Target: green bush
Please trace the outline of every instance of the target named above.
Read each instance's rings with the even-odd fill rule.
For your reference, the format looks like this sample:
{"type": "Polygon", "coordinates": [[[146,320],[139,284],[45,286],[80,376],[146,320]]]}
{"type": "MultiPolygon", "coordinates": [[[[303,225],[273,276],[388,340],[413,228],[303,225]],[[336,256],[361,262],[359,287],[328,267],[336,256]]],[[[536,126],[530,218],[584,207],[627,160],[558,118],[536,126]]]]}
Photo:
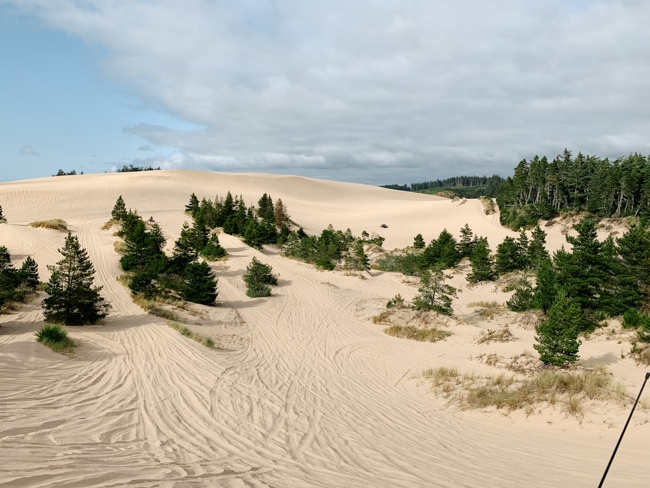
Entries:
{"type": "Polygon", "coordinates": [[[44,325],[36,333],[37,341],[49,347],[56,352],[69,352],[73,350],[74,344],[72,340],[67,336],[67,332],[61,325],[56,324],[54,325],[44,325]]]}
{"type": "Polygon", "coordinates": [[[247,267],[246,273],[242,275],[247,287],[247,295],[252,298],[270,296],[271,292],[270,285],[277,285],[277,277],[272,272],[272,266],[261,263],[255,257],[247,267]]]}

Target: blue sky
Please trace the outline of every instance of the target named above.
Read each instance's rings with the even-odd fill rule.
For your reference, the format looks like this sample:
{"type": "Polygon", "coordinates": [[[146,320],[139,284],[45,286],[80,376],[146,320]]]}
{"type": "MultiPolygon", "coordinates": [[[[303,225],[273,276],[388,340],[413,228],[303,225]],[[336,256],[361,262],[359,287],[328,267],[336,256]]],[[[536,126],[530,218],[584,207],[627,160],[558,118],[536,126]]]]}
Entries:
{"type": "Polygon", "coordinates": [[[366,183],[405,183],[465,174],[510,174],[518,161],[538,154],[553,157],[565,148],[612,158],[635,152],[650,153],[650,29],[650,3],[639,0],[583,1],[437,0],[315,0],[308,2],[293,0],[115,0],[107,3],[78,0],[0,0],[0,60],[3,74],[0,110],[0,181],[47,176],[60,169],[99,173],[129,164],[222,171],[251,171],[293,174],[366,183]]]}

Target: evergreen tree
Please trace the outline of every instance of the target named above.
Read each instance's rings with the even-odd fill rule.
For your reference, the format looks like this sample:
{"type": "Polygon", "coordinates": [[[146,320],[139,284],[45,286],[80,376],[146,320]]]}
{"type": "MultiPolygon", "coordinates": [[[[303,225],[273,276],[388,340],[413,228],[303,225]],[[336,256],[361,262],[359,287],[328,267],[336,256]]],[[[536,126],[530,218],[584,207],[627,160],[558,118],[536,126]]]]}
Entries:
{"type": "Polygon", "coordinates": [[[18,272],[18,277],[21,285],[30,290],[35,290],[39,284],[39,279],[38,266],[34,259],[29,256],[28,255],[21,267],[21,268],[18,272]]]}
{"type": "Polygon", "coordinates": [[[462,258],[471,256],[474,250],[477,240],[467,222],[462,229],[461,227],[460,233],[461,237],[458,243],[458,251],[462,258]]]}
{"type": "Polygon", "coordinates": [[[275,226],[275,214],[273,202],[271,197],[265,193],[264,193],[258,202],[258,214],[261,219],[266,222],[271,223],[275,226]]]}
{"type": "Polygon", "coordinates": [[[620,296],[627,298],[629,308],[639,308],[644,304],[650,306],[650,232],[639,225],[633,225],[625,235],[617,240],[617,244],[621,270],[617,277],[620,296]]]}
{"type": "Polygon", "coordinates": [[[517,241],[517,251],[516,270],[524,270],[530,268],[531,264],[529,256],[529,240],[524,230],[522,230],[517,241]]]}
{"type": "Polygon", "coordinates": [[[63,257],[56,265],[47,267],[52,273],[47,288],[48,296],[43,302],[45,320],[49,322],[62,323],[69,325],[95,324],[106,316],[110,307],[100,294],[101,287],[93,287],[94,275],[95,271],[85,249],[81,248],[77,238],[69,232],[65,240],[64,247],[59,250],[63,257]]]}
{"type": "Polygon", "coordinates": [[[281,228],[287,224],[290,218],[288,214],[287,210],[281,199],[277,199],[274,209],[274,213],[275,223],[276,227],[281,228]]]}
{"type": "Polygon", "coordinates": [[[351,254],[346,257],[346,267],[356,270],[363,271],[370,269],[370,265],[368,257],[365,252],[364,247],[363,241],[358,240],[353,243],[351,254]]]}
{"type": "Polygon", "coordinates": [[[196,193],[192,193],[190,197],[189,203],[185,206],[185,211],[193,217],[195,217],[196,213],[198,212],[200,207],[198,197],[194,194],[196,193]]]}
{"type": "Polygon", "coordinates": [[[234,234],[234,226],[235,209],[234,200],[230,191],[228,191],[222,206],[221,209],[221,214],[219,219],[219,223],[224,227],[224,232],[230,234],[234,234]],[[229,223],[229,227],[233,230],[232,232],[226,230],[226,223],[228,219],[232,219],[234,221],[229,223]]]}
{"type": "Polygon", "coordinates": [[[457,296],[457,289],[452,286],[445,284],[445,279],[442,268],[438,267],[432,270],[426,270],[420,275],[421,281],[421,286],[418,290],[419,294],[414,298],[413,307],[416,310],[433,310],[445,315],[453,315],[452,299],[457,296]]]}
{"type": "Polygon", "coordinates": [[[502,243],[497,246],[496,257],[496,269],[498,273],[503,274],[520,269],[519,264],[520,260],[519,247],[517,242],[514,238],[507,236],[502,243]]]}
{"type": "Polygon", "coordinates": [[[574,362],[578,359],[578,352],[581,343],[578,339],[580,324],[582,320],[582,314],[579,307],[564,291],[560,291],[548,313],[548,320],[537,326],[535,339],[537,343],[533,347],[539,352],[540,360],[547,364],[562,366],[574,362]]]}
{"type": "Polygon", "coordinates": [[[8,301],[13,299],[15,295],[17,283],[16,272],[11,263],[11,259],[10,254],[5,246],[0,246],[0,307],[8,301]]]}
{"type": "Polygon", "coordinates": [[[272,272],[272,266],[264,264],[253,258],[251,262],[247,267],[246,273],[242,276],[247,287],[247,295],[252,298],[270,296],[271,294],[271,290],[269,285],[277,285],[277,277],[272,272]]]}
{"type": "Polygon", "coordinates": [[[208,305],[213,304],[217,296],[217,281],[208,264],[204,262],[199,263],[189,263],[185,269],[185,277],[182,289],[183,298],[188,301],[201,304],[208,305]]]}
{"type": "Polygon", "coordinates": [[[481,237],[477,241],[474,251],[470,257],[470,263],[473,271],[467,276],[467,280],[473,283],[484,281],[492,281],[496,279],[497,275],[494,269],[494,260],[491,254],[487,238],[481,237]]]}
{"type": "Polygon", "coordinates": [[[209,261],[215,261],[223,257],[227,254],[226,250],[221,246],[217,234],[211,234],[207,244],[200,253],[202,257],[209,261]]]}
{"type": "Polygon", "coordinates": [[[521,312],[534,308],[534,292],[531,283],[527,278],[523,278],[512,297],[506,302],[506,306],[512,311],[521,312]]]}
{"type": "Polygon", "coordinates": [[[547,313],[553,304],[553,303],[558,292],[557,273],[549,257],[539,263],[536,276],[536,284],[533,301],[535,307],[547,313]]]}
{"type": "Polygon", "coordinates": [[[0,223],[6,223],[6,219],[3,213],[2,206],[0,206],[0,223]]]}
{"type": "Polygon", "coordinates": [[[111,213],[112,219],[118,221],[122,221],[126,218],[127,214],[127,210],[123,199],[121,195],[120,195],[117,200],[115,204],[111,213]]]}
{"type": "Polygon", "coordinates": [[[536,269],[543,260],[549,258],[550,256],[545,246],[546,242],[546,232],[541,229],[538,224],[532,231],[532,239],[528,247],[528,261],[532,268],[536,269]]]}
{"type": "Polygon", "coordinates": [[[432,240],[423,253],[422,258],[429,268],[441,265],[445,268],[451,268],[457,265],[461,258],[461,257],[457,249],[457,243],[453,236],[445,229],[442,230],[437,239],[432,240]]]}
{"type": "Polygon", "coordinates": [[[415,236],[414,240],[413,247],[417,249],[422,249],[426,247],[426,244],[421,233],[420,235],[420,233],[415,236]]]}
{"type": "Polygon", "coordinates": [[[187,222],[184,222],[179,237],[175,242],[172,259],[175,264],[175,267],[177,271],[184,269],[187,264],[197,259],[198,255],[198,251],[195,247],[196,243],[196,236],[194,231],[189,226],[187,222]]]}

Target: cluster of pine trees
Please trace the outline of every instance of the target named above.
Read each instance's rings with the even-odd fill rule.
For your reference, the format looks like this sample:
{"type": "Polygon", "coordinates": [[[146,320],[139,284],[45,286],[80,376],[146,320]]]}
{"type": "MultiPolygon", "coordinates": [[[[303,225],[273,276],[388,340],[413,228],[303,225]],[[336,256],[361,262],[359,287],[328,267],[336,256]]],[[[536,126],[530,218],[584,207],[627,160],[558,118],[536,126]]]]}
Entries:
{"type": "Polygon", "coordinates": [[[242,196],[233,198],[232,193],[228,192],[225,198],[216,198],[214,202],[209,199],[203,198],[200,202],[194,192],[190,197],[186,210],[196,221],[210,229],[221,227],[225,233],[242,237],[245,243],[259,250],[264,244],[284,244],[290,232],[289,226],[290,220],[287,210],[281,199],[277,200],[275,204],[270,196],[265,193],[258,202],[258,207],[247,206],[242,196]]]}
{"type": "Polygon", "coordinates": [[[501,186],[505,180],[500,176],[494,175],[490,177],[484,176],[458,176],[445,179],[439,179],[428,181],[401,185],[395,184],[383,185],[384,188],[405,191],[422,192],[433,193],[427,190],[445,191],[449,191],[460,197],[469,198],[477,198],[481,196],[494,197],[498,195],[501,186]]]}
{"type": "Polygon", "coordinates": [[[650,158],[636,153],[611,161],[594,156],[586,156],[579,152],[575,158],[566,148],[563,153],[555,158],[549,163],[546,157],[535,156],[530,162],[524,159],[516,166],[513,177],[508,177],[502,186],[497,199],[502,224],[515,229],[533,225],[540,219],[551,219],[567,209],[588,212],[597,217],[616,217],[637,216],[646,222],[650,217],[650,158]]]}
{"type": "Polygon", "coordinates": [[[11,256],[5,246],[0,246],[0,308],[9,302],[20,302],[24,301],[28,294],[36,289],[39,283],[38,265],[29,255],[18,270],[11,264],[11,256]]]}
{"type": "Polygon", "coordinates": [[[206,261],[198,261],[199,255],[205,255],[209,257],[225,255],[225,251],[219,244],[218,237],[214,234],[210,236],[209,230],[200,219],[196,219],[192,227],[185,223],[175,244],[171,258],[167,256],[164,251],[166,240],[160,227],[155,223],[149,227],[137,213],[127,209],[120,195],[112,212],[113,219],[121,222],[122,227],[118,234],[125,240],[126,250],[120,261],[123,270],[130,273],[129,288],[135,294],[140,294],[146,298],[165,297],[180,298],[194,303],[211,304],[217,299],[217,280],[206,261]]]}

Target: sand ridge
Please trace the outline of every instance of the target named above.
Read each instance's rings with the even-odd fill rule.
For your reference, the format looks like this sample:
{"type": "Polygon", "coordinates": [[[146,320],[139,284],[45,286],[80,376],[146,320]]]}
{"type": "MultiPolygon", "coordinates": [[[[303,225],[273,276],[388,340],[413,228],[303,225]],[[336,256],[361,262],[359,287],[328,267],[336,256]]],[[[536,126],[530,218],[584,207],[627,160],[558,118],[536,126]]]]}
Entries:
{"type": "MultiPolygon", "coordinates": [[[[385,248],[406,247],[419,232],[429,241],[445,227],[455,235],[467,221],[476,234],[488,236],[492,249],[506,236],[517,234],[499,226],[498,217],[485,215],[478,201],[458,201],[367,186],[272,175],[161,171],[154,172],[69,176],[0,184],[0,201],[9,224],[0,225],[0,244],[6,245],[17,263],[30,253],[39,265],[42,279],[47,279],[46,265],[56,262],[64,233],[28,227],[29,221],[63,217],[88,251],[113,312],[103,325],[73,329],[71,336],[81,344],[74,359],[55,354],[35,342],[33,335],[43,319],[37,302],[0,317],[0,453],[0,486],[256,486],[445,487],[596,486],[627,414],[623,407],[597,411],[581,423],[557,411],[527,417],[490,412],[459,412],[447,406],[414,377],[424,369],[444,365],[485,372],[487,367],[470,358],[483,351],[507,355],[531,348],[534,332],[511,325],[517,342],[477,347],[474,340],[480,331],[512,320],[508,314],[489,323],[474,323],[470,301],[503,300],[509,296],[490,285],[469,286],[460,272],[451,281],[462,290],[454,305],[460,320],[449,339],[432,345],[388,337],[370,319],[397,292],[411,300],[417,290],[398,275],[373,271],[361,277],[340,272],[321,272],[307,264],[284,258],[271,249],[260,252],[245,246],[236,236],[219,235],[230,256],[227,262],[212,265],[219,279],[219,307],[193,306],[208,332],[217,319],[237,312],[243,340],[233,350],[210,350],[189,340],[133,304],[126,289],[118,283],[119,257],[113,250],[114,229],[101,230],[118,195],[145,218],[153,215],[172,245],[188,216],[182,212],[193,191],[199,198],[241,194],[249,205],[266,192],[284,201],[293,220],[314,234],[331,223],[337,228],[378,233],[386,237],[385,248]],[[248,299],[241,276],[253,256],[271,265],[281,280],[269,299],[248,299]]],[[[608,479],[612,486],[648,486],[642,455],[648,434],[647,413],[641,412],[626,438],[608,479]]],[[[598,338],[583,345],[581,357],[606,364],[634,390],[643,372],[628,359],[620,359],[621,345],[598,338]]],[[[565,241],[559,226],[547,228],[549,248],[554,251],[565,241]]]]}

